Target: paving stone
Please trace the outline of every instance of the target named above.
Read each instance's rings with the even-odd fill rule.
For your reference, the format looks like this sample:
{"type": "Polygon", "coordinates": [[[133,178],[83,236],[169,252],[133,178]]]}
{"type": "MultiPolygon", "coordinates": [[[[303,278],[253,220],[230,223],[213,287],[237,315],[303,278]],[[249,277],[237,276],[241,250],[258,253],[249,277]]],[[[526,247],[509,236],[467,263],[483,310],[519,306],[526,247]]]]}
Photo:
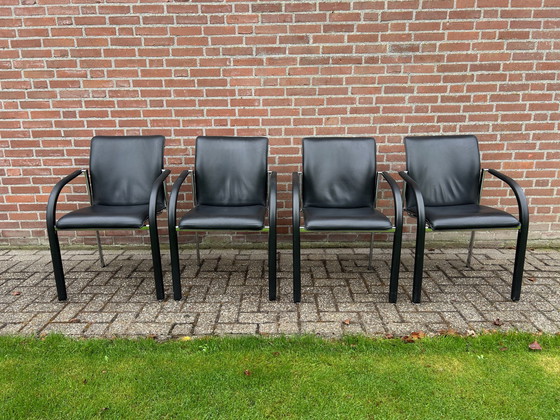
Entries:
{"type": "Polygon", "coordinates": [[[307,334],[314,334],[322,336],[328,336],[330,337],[335,336],[339,336],[343,333],[342,327],[342,323],[338,322],[301,322],[301,332],[307,334]]]}
{"type": "Polygon", "coordinates": [[[424,323],[428,325],[431,325],[435,323],[442,323],[442,318],[440,313],[436,312],[424,312],[422,313],[402,313],[401,315],[404,322],[412,323],[416,324],[420,324],[424,323]]]}
{"type": "Polygon", "coordinates": [[[301,303],[299,305],[299,320],[307,322],[315,322],[319,321],[319,315],[317,310],[317,306],[315,304],[301,303]]]}
{"type": "Polygon", "coordinates": [[[259,334],[264,335],[277,335],[278,333],[278,324],[274,322],[269,322],[271,323],[259,323],[257,329],[259,334]]]}
{"type": "Polygon", "coordinates": [[[144,322],[132,322],[129,326],[126,332],[127,335],[138,336],[156,336],[159,338],[167,338],[170,334],[171,326],[166,323],[144,322]]]}
{"type": "Polygon", "coordinates": [[[170,333],[172,337],[187,336],[191,336],[193,333],[194,325],[191,323],[180,323],[174,325],[170,333]]]}
{"type": "Polygon", "coordinates": [[[301,333],[300,327],[298,323],[296,322],[279,322],[278,325],[278,333],[281,334],[288,335],[297,334],[301,333]]]}
{"type": "Polygon", "coordinates": [[[320,321],[330,321],[344,323],[348,325],[353,322],[359,322],[359,317],[358,313],[354,312],[342,312],[336,311],[338,312],[320,312],[320,321]]]}
{"type": "Polygon", "coordinates": [[[48,334],[51,333],[62,334],[70,336],[82,336],[86,325],[85,323],[59,323],[51,322],[46,325],[40,332],[48,334]]]}
{"type": "Polygon", "coordinates": [[[91,324],[86,324],[86,326],[82,334],[85,337],[98,337],[107,336],[106,332],[110,324],[106,323],[93,323],[91,324]]]}
{"type": "Polygon", "coordinates": [[[445,324],[445,329],[452,329],[458,331],[463,332],[467,331],[470,327],[468,322],[456,311],[452,312],[441,312],[440,314],[445,324]]]}
{"type": "Polygon", "coordinates": [[[102,323],[109,323],[113,321],[117,317],[117,313],[105,312],[82,312],[77,314],[80,320],[84,322],[93,324],[102,323]]]}
{"type": "Polygon", "coordinates": [[[42,329],[52,321],[53,317],[52,313],[36,313],[30,321],[26,323],[20,331],[23,334],[35,334],[39,333],[42,329]]]}
{"type": "Polygon", "coordinates": [[[19,323],[9,323],[5,324],[0,324],[0,334],[5,335],[18,333],[24,326],[23,324],[19,323]]]}
{"type": "Polygon", "coordinates": [[[238,319],[238,323],[257,323],[261,324],[266,323],[275,323],[277,318],[277,313],[267,313],[251,312],[249,313],[240,313],[238,319]]]}
{"type": "Polygon", "coordinates": [[[67,322],[71,320],[76,319],[85,305],[83,304],[65,303],[63,308],[53,320],[54,323],[63,322],[67,322]]]}
{"type": "Polygon", "coordinates": [[[471,303],[466,302],[464,303],[456,303],[455,306],[458,311],[465,320],[470,321],[483,321],[484,319],[483,315],[477,310],[476,306],[471,303]]]}
{"type": "Polygon", "coordinates": [[[363,328],[361,324],[355,323],[356,324],[351,324],[347,325],[343,324],[342,327],[342,334],[345,335],[352,335],[363,334],[365,333],[365,329],[363,328]]]}
{"type": "MultiPolygon", "coordinates": [[[[413,249],[403,249],[397,304],[387,303],[391,249],[374,249],[373,270],[367,270],[369,248],[323,249],[308,248],[302,250],[302,303],[293,304],[290,249],[279,252],[278,301],[268,302],[267,279],[267,253],[263,250],[202,250],[203,260],[200,268],[192,251],[182,253],[184,299],[176,302],[171,296],[160,302],[155,299],[150,251],[106,250],[107,267],[100,267],[96,250],[67,250],[63,252],[68,291],[68,302],[57,301],[49,250],[0,250],[0,334],[36,334],[55,331],[72,336],[96,337],[155,335],[159,337],[218,334],[294,334],[307,333],[328,336],[361,333],[369,335],[404,335],[420,330],[429,333],[444,329],[453,329],[462,332],[487,329],[560,332],[560,252],[553,250],[528,251],[521,302],[510,302],[510,291],[514,252],[508,250],[476,248],[472,268],[465,267],[467,249],[427,249],[421,304],[410,304],[412,283],[413,249]],[[493,325],[498,317],[503,325],[493,325]]],[[[167,293],[171,293],[168,255],[163,255],[164,281],[167,293]]]]}
{"type": "Polygon", "coordinates": [[[0,323],[16,323],[23,324],[30,321],[34,315],[33,313],[11,312],[4,312],[0,314],[0,323]]]}
{"type": "Polygon", "coordinates": [[[254,323],[250,324],[240,324],[236,323],[230,324],[226,324],[218,323],[215,328],[214,333],[218,335],[225,335],[236,334],[251,335],[256,334],[258,329],[258,324],[254,323]]]}
{"type": "Polygon", "coordinates": [[[216,321],[218,317],[219,313],[201,313],[196,321],[193,334],[196,335],[208,335],[214,333],[216,326],[216,321]]]}
{"type": "Polygon", "coordinates": [[[380,321],[379,313],[375,312],[364,312],[359,314],[360,316],[364,330],[364,333],[370,335],[380,335],[386,332],[384,323],[380,321]]]}
{"type": "Polygon", "coordinates": [[[219,315],[218,322],[225,323],[234,323],[238,321],[239,313],[239,309],[238,305],[232,304],[222,304],[220,310],[219,315]]]}
{"type": "Polygon", "coordinates": [[[386,323],[393,322],[391,323],[401,322],[402,320],[401,316],[397,310],[397,305],[389,303],[378,303],[375,305],[382,321],[386,323]]]}

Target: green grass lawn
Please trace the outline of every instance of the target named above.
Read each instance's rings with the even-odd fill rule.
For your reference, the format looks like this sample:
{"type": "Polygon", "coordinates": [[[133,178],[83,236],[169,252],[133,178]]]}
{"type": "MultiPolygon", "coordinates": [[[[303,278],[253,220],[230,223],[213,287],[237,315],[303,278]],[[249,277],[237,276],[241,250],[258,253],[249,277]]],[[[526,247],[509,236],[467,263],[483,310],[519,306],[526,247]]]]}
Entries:
{"type": "Polygon", "coordinates": [[[420,339],[410,344],[398,339],[370,339],[362,337],[347,337],[333,342],[312,337],[280,338],[259,337],[198,339],[189,341],[119,340],[73,340],[57,336],[43,338],[0,337],[0,418],[13,419],[146,418],[243,419],[282,418],[333,419],[560,419],[560,336],[510,334],[473,337],[446,336],[420,339]],[[537,339],[543,351],[530,351],[527,345],[537,339]]]}

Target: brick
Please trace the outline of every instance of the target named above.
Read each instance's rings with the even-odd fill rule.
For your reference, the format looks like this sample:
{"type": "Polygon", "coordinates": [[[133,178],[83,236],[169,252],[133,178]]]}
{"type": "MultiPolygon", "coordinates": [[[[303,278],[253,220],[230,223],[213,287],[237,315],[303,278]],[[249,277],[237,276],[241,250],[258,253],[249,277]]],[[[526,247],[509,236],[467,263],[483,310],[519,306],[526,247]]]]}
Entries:
{"type": "MultiPolygon", "coordinates": [[[[249,133],[259,126],[259,134],[271,137],[271,159],[281,175],[300,163],[299,141],[304,135],[376,135],[380,152],[378,158],[389,172],[404,168],[403,150],[389,152],[384,146],[402,143],[402,136],[411,133],[475,133],[494,147],[485,158],[518,171],[522,182],[533,188],[543,175],[522,163],[530,161],[551,180],[559,176],[558,159],[534,151],[554,150],[558,105],[554,94],[558,91],[556,42],[558,26],[553,2],[548,0],[440,1],[367,2],[355,1],[231,3],[198,2],[82,5],[12,5],[19,17],[0,17],[0,47],[1,157],[9,169],[45,167],[47,172],[30,181],[28,173],[18,174],[17,190],[2,191],[2,202],[9,196],[25,197],[38,187],[43,195],[49,192],[53,182],[48,176],[65,164],[87,163],[89,139],[95,134],[165,133],[171,146],[202,133],[249,133]],[[70,136],[76,140],[56,146],[61,138],[70,136]],[[278,144],[298,146],[283,150],[278,144]]],[[[5,236],[10,244],[25,240],[46,243],[44,229],[32,227],[42,213],[41,203],[27,203],[24,199],[15,206],[35,205],[17,216],[16,229],[5,236]],[[26,226],[19,238],[13,233],[26,226]]],[[[289,240],[290,194],[279,202],[281,240],[289,240]]],[[[551,184],[538,187],[543,198],[557,196],[558,187],[551,184]]],[[[167,158],[172,170],[184,160],[170,147],[167,158]]],[[[552,232],[550,220],[533,221],[536,231],[552,232]]],[[[534,201],[535,214],[550,215],[551,207],[534,201]]],[[[74,235],[75,243],[91,243],[91,234],[74,235]]],[[[147,245],[147,238],[137,235],[134,240],[147,245]]],[[[495,201],[502,198],[501,192],[492,192],[495,201]]]]}

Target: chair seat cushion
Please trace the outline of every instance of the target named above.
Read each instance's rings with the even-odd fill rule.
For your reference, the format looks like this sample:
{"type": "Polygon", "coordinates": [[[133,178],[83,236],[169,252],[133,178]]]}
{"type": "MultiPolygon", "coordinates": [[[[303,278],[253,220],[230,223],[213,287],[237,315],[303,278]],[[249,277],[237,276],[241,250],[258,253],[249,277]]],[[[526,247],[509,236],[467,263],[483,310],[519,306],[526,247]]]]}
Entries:
{"type": "Polygon", "coordinates": [[[99,205],[95,205],[79,209],[71,212],[60,218],[56,224],[57,229],[100,229],[123,228],[129,228],[136,229],[142,227],[148,218],[149,207],[146,203],[145,205],[135,205],[129,206],[119,205],[115,206],[99,205]]]}
{"type": "Polygon", "coordinates": [[[180,229],[226,230],[260,230],[264,228],[264,224],[266,211],[266,207],[261,205],[243,206],[220,206],[198,205],[189,211],[180,221],[178,225],[180,229]]]}
{"type": "Polygon", "coordinates": [[[384,215],[378,211],[369,207],[349,208],[332,208],[306,207],[303,209],[304,219],[304,225],[307,230],[338,230],[357,231],[364,230],[368,231],[375,230],[390,230],[393,226],[389,219],[384,215]]]}
{"type": "Polygon", "coordinates": [[[502,228],[514,228],[520,225],[519,221],[509,213],[491,207],[474,204],[468,204],[466,205],[427,207],[425,209],[426,219],[428,223],[434,230],[457,229],[479,229],[502,228]]]}

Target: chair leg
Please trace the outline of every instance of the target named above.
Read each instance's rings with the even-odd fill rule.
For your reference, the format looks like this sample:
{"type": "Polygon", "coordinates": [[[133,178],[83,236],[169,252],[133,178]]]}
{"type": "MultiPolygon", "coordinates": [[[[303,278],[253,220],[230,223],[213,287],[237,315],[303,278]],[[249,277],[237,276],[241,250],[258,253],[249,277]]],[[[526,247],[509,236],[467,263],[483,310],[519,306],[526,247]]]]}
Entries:
{"type": "Polygon", "coordinates": [[[100,238],[99,231],[96,231],[96,235],[98,250],[100,261],[101,266],[104,267],[106,266],[106,262],[105,264],[102,248],[100,238]]]}
{"type": "Polygon", "coordinates": [[[163,300],[165,296],[164,293],[163,280],[161,259],[159,242],[157,226],[154,224],[150,224],[149,226],[151,246],[153,264],[154,278],[155,282],[156,296],[158,300],[163,300]]]}
{"type": "Polygon", "coordinates": [[[368,266],[368,270],[372,270],[372,257],[373,251],[374,235],[372,232],[370,235],[370,246],[369,253],[368,266]]]}
{"type": "Polygon", "coordinates": [[[197,261],[198,266],[200,266],[201,262],[200,251],[200,243],[199,236],[198,232],[195,232],[196,249],[197,261]]]}
{"type": "Polygon", "coordinates": [[[172,280],[173,288],[174,300],[181,300],[182,296],[181,283],[180,262],[179,257],[179,250],[178,243],[177,232],[174,228],[170,228],[169,233],[170,251],[172,274],[172,280]]]}
{"type": "Polygon", "coordinates": [[[296,303],[301,301],[301,264],[300,241],[300,233],[299,228],[293,230],[293,294],[294,302],[296,303]]]}
{"type": "Polygon", "coordinates": [[[421,299],[421,294],[423,271],[424,254],[425,242],[425,230],[424,226],[418,226],[417,229],[416,240],[415,255],[415,259],[413,279],[413,284],[412,303],[420,303],[421,299]]]}
{"type": "Polygon", "coordinates": [[[397,228],[394,234],[393,243],[392,255],[391,268],[390,289],[389,294],[389,303],[397,303],[397,298],[398,286],[400,266],[401,255],[402,239],[402,226],[397,228]]]}
{"type": "Polygon", "coordinates": [[[47,229],[50,248],[54,274],[57,291],[58,300],[63,301],[67,300],[67,295],[64,275],[62,262],[59,242],[58,235],[54,227],[55,226],[49,226],[47,229]]]}
{"type": "Polygon", "coordinates": [[[514,301],[518,301],[520,298],[525,259],[527,242],[528,236],[528,225],[522,226],[518,233],[513,277],[511,295],[511,299],[514,301]]]}
{"type": "Polygon", "coordinates": [[[471,235],[469,245],[467,261],[466,260],[466,265],[468,268],[472,268],[471,266],[471,262],[474,245],[475,235],[476,232],[472,230],[471,235]]]}
{"type": "Polygon", "coordinates": [[[276,228],[271,227],[268,233],[268,266],[269,288],[269,300],[276,300],[277,296],[277,241],[276,228]]]}

